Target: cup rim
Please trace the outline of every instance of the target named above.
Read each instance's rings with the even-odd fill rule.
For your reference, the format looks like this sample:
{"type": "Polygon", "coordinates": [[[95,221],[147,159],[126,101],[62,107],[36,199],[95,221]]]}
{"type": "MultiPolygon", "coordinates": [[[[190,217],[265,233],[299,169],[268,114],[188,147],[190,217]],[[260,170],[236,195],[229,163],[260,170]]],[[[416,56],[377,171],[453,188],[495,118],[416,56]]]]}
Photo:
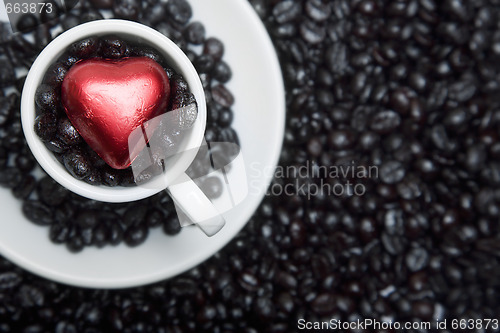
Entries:
{"type": "Polygon", "coordinates": [[[23,131],[29,147],[35,158],[48,175],[60,184],[75,193],[90,199],[113,203],[135,201],[154,195],[164,189],[184,173],[194,160],[197,150],[203,141],[206,124],[206,103],[204,91],[199,75],[190,60],[178,46],[163,34],[147,26],[135,22],[117,19],[104,19],[85,23],[72,28],[63,33],[50,42],[37,57],[29,71],[23,89],[21,99],[21,120],[23,131]],[[189,134],[185,139],[185,145],[191,148],[179,154],[177,161],[160,176],[163,187],[154,186],[110,187],[102,185],[92,185],[73,177],[55,157],[53,153],[48,149],[34,131],[34,123],[36,114],[35,103],[35,93],[49,67],[67,48],[70,44],[87,37],[108,35],[110,34],[124,35],[134,38],[138,38],[155,48],[167,58],[167,62],[179,73],[183,75],[196,99],[198,106],[198,116],[189,134]]]}

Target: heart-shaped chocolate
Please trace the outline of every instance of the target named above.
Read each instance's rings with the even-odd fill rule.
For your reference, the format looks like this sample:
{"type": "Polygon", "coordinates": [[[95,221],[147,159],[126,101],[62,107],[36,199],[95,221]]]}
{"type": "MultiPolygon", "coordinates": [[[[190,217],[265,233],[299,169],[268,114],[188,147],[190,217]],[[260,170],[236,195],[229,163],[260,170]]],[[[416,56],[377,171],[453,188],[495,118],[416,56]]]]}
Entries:
{"type": "Polygon", "coordinates": [[[88,144],[107,164],[116,169],[123,169],[129,166],[145,145],[136,145],[129,150],[129,141],[144,142],[144,140],[131,140],[130,136],[136,128],[141,127],[155,126],[154,121],[149,121],[166,110],[170,93],[170,86],[167,74],[157,62],[145,57],[114,60],[95,58],[81,61],[70,68],[63,81],[61,92],[61,98],[65,111],[73,125],[88,144]]]}

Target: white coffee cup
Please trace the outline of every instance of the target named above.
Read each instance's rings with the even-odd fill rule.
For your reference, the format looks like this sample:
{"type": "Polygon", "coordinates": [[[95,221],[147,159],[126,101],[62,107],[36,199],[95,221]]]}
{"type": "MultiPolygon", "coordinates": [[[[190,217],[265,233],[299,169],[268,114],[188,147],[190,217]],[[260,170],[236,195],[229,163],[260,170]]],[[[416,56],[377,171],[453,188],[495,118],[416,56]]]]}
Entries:
{"type": "Polygon", "coordinates": [[[35,158],[50,177],[71,191],[84,197],[100,201],[117,203],[139,200],[155,194],[165,189],[169,192],[176,205],[196,224],[210,237],[219,231],[225,223],[223,218],[211,202],[199,188],[185,173],[195,158],[198,149],[203,142],[207,116],[204,90],[197,72],[189,59],[171,40],[157,31],[144,25],[129,21],[113,19],[94,21],[79,25],[61,34],[45,47],[33,64],[28,73],[21,97],[21,118],[23,130],[28,144],[35,158]],[[91,185],[70,175],[65,168],[34,132],[34,126],[36,114],[35,105],[35,93],[50,65],[63,54],[72,43],[91,36],[111,35],[115,35],[153,47],[161,53],[169,65],[184,77],[196,99],[198,106],[198,115],[195,122],[181,141],[180,153],[170,159],[168,167],[161,176],[163,187],[155,186],[109,187],[101,185],[91,185]]]}

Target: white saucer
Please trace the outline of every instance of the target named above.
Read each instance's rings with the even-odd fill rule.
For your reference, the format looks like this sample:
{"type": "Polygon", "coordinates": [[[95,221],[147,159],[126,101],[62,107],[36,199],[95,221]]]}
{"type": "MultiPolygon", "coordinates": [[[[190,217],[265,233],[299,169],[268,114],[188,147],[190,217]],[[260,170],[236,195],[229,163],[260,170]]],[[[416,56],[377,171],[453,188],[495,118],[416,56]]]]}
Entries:
{"type": "Polygon", "coordinates": [[[216,236],[209,238],[195,226],[185,227],[178,236],[168,237],[159,229],[153,230],[144,244],[133,249],[123,245],[98,249],[94,247],[84,249],[81,253],[71,254],[65,246],[52,244],[48,237],[48,228],[37,226],[25,219],[21,211],[21,202],[13,197],[9,190],[0,189],[0,208],[2,215],[0,222],[0,253],[23,268],[46,278],[75,286],[97,288],[116,288],[131,287],[151,283],[177,275],[201,263],[223,247],[243,228],[260,203],[270,182],[280,154],[285,124],[285,95],[279,63],[272,43],[263,24],[246,0],[190,0],[193,10],[193,19],[201,22],[206,26],[207,36],[219,37],[225,44],[225,59],[233,69],[233,78],[227,86],[235,96],[236,103],[233,108],[235,113],[234,126],[239,135],[243,157],[248,178],[249,194],[239,206],[224,215],[227,224],[216,236]]]}

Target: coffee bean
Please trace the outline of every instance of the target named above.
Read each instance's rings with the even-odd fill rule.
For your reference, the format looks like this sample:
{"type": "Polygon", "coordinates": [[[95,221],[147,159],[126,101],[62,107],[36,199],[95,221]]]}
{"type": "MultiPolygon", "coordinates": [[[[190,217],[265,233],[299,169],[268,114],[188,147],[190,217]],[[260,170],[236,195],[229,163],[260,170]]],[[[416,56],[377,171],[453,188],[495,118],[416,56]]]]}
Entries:
{"type": "Polygon", "coordinates": [[[142,4],[141,6],[141,1],[135,0],[114,0],[113,11],[116,17],[129,20],[134,20],[132,21],[138,20],[141,14],[142,4]]]}
{"type": "Polygon", "coordinates": [[[33,176],[29,175],[31,176],[26,177],[20,181],[20,183],[15,186],[12,191],[12,192],[14,196],[15,197],[19,199],[27,199],[29,196],[34,190],[36,186],[36,180],[33,176]]]}
{"type": "Polygon", "coordinates": [[[90,0],[90,2],[95,8],[100,9],[108,9],[112,8],[114,4],[114,0],[90,0]]]}
{"type": "Polygon", "coordinates": [[[36,134],[43,140],[48,141],[53,137],[57,130],[57,120],[56,116],[52,113],[43,113],[35,118],[35,127],[34,129],[36,134]]]}
{"type": "Polygon", "coordinates": [[[80,19],[81,23],[84,23],[99,20],[104,19],[104,17],[99,11],[92,9],[91,9],[82,10],[82,11],[80,19]]]}
{"type": "Polygon", "coordinates": [[[132,226],[125,230],[124,235],[124,240],[127,245],[132,247],[137,246],[143,243],[147,237],[148,235],[148,230],[146,226],[140,225],[136,225],[138,226],[132,226]]]}
{"type": "Polygon", "coordinates": [[[49,27],[46,25],[40,25],[35,31],[35,43],[37,47],[41,50],[42,49],[47,45],[49,44],[52,39],[51,33],[49,27]]]}
{"type": "Polygon", "coordinates": [[[319,0],[310,0],[306,2],[305,6],[305,10],[308,16],[314,20],[320,22],[328,19],[331,13],[331,7],[330,7],[319,0]]]}
{"type": "Polygon", "coordinates": [[[224,107],[229,108],[233,105],[234,101],[234,97],[230,91],[222,85],[219,84],[212,88],[212,96],[215,102],[224,107]]]}
{"type": "MultiPolygon", "coordinates": [[[[70,252],[76,253],[82,251],[84,247],[84,244],[82,238],[79,236],[73,236],[67,243],[66,241],[66,246],[70,252]]],[[[65,332],[64,329],[67,330],[69,329],[66,327],[63,326],[63,331],[60,332],[65,332]]],[[[68,328],[70,329],[74,330],[74,328],[68,328]]]]}
{"type": "Polygon", "coordinates": [[[101,40],[96,37],[89,37],[74,43],[70,47],[68,51],[70,54],[82,59],[89,58],[98,54],[101,46],[101,40]]]}
{"type": "Polygon", "coordinates": [[[184,33],[188,42],[196,45],[197,44],[201,44],[204,42],[205,38],[205,29],[203,25],[199,22],[194,22],[192,23],[191,23],[185,28],[184,33]]]}
{"type": "Polygon", "coordinates": [[[83,141],[83,139],[67,117],[61,117],[58,122],[57,127],[57,137],[65,144],[69,146],[75,145],[83,141]]]}
{"type": "Polygon", "coordinates": [[[206,54],[210,55],[216,60],[214,61],[219,61],[222,57],[224,53],[224,47],[223,43],[219,39],[212,37],[206,39],[204,45],[203,49],[203,53],[206,54]]]}
{"type": "Polygon", "coordinates": [[[44,177],[38,182],[37,193],[41,201],[50,206],[57,206],[61,204],[67,197],[68,191],[49,177],[44,177]]]}
{"type": "Polygon", "coordinates": [[[60,98],[58,93],[54,87],[46,84],[41,84],[37,89],[35,96],[35,102],[38,109],[42,112],[57,113],[58,107],[59,109],[59,104],[60,98]]]}
{"type": "Polygon", "coordinates": [[[44,305],[45,301],[45,297],[42,291],[38,288],[34,286],[28,285],[30,284],[25,284],[20,287],[17,294],[18,299],[21,306],[29,308],[32,307],[39,307],[44,305]]]}
{"type": "Polygon", "coordinates": [[[70,174],[77,179],[81,179],[87,176],[91,171],[91,167],[90,163],[85,155],[79,150],[71,150],[64,154],[63,158],[65,167],[70,174]]]}
{"type": "Polygon", "coordinates": [[[328,68],[332,73],[336,74],[341,75],[345,73],[349,70],[348,56],[348,52],[347,48],[344,44],[340,43],[336,43],[328,48],[325,55],[325,62],[328,68]]]}
{"type": "Polygon", "coordinates": [[[20,183],[22,179],[22,175],[20,171],[16,168],[12,167],[7,167],[2,170],[0,170],[0,185],[4,187],[10,188],[14,188],[15,187],[20,183]]]}
{"type": "Polygon", "coordinates": [[[16,26],[17,30],[18,30],[22,32],[29,32],[34,30],[37,26],[39,24],[37,16],[31,13],[26,13],[20,16],[18,20],[16,26]]]}
{"type": "MultiPolygon", "coordinates": [[[[155,61],[160,64],[164,62],[163,58],[159,52],[155,49],[151,47],[143,46],[139,47],[134,48],[133,52],[135,56],[144,57],[150,58],[150,59],[155,61]]],[[[124,56],[126,53],[126,51],[124,51],[124,56]]]]}
{"type": "Polygon", "coordinates": [[[400,125],[401,119],[399,115],[395,112],[391,110],[387,110],[385,111],[381,111],[375,114],[371,120],[370,127],[373,130],[378,133],[383,134],[389,133],[396,129],[400,125]]]}
{"type": "Polygon", "coordinates": [[[12,289],[19,285],[22,281],[22,276],[16,272],[12,271],[8,271],[0,273],[0,290],[12,289]]]}
{"type": "Polygon", "coordinates": [[[192,10],[190,4],[185,0],[174,0],[168,2],[166,6],[167,11],[171,18],[175,21],[179,23],[184,24],[191,18],[192,14],[192,10]]]}
{"type": "Polygon", "coordinates": [[[321,315],[331,315],[335,309],[335,298],[332,294],[324,293],[319,295],[312,301],[312,309],[317,313],[321,315]]]}
{"type": "Polygon", "coordinates": [[[380,167],[380,177],[382,181],[388,184],[393,184],[397,183],[403,179],[405,175],[405,168],[400,162],[396,161],[389,161],[385,163],[380,167]]]}
{"type": "Polygon", "coordinates": [[[22,210],[27,219],[36,224],[44,226],[49,225],[53,222],[53,214],[50,208],[44,204],[39,201],[32,200],[28,200],[23,203],[22,210]]]}
{"type": "Polygon", "coordinates": [[[312,21],[304,21],[300,26],[299,30],[302,37],[306,42],[312,44],[316,44],[321,43],[324,39],[326,35],[326,32],[324,27],[318,25],[312,21]]]}
{"type": "Polygon", "coordinates": [[[216,63],[215,64],[212,71],[213,77],[215,79],[221,83],[225,83],[229,81],[230,80],[232,76],[232,72],[229,66],[226,62],[222,61],[220,61],[216,63]]]}
{"type": "Polygon", "coordinates": [[[126,55],[127,47],[126,43],[121,39],[117,37],[113,36],[108,36],[101,39],[101,43],[100,52],[103,57],[106,58],[118,59],[123,57],[126,55]]]}

